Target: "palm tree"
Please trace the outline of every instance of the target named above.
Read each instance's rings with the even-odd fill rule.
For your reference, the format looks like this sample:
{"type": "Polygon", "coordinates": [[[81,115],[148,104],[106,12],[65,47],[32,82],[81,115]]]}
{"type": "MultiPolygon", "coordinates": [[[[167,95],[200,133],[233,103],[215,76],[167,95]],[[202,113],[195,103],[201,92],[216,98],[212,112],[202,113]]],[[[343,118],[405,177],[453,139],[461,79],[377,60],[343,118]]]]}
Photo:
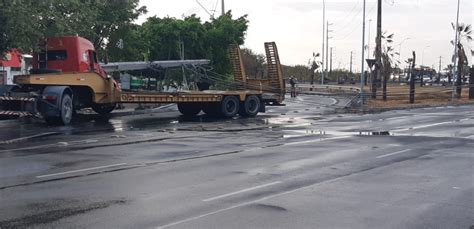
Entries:
{"type": "Polygon", "coordinates": [[[382,50],[382,65],[383,87],[383,99],[387,101],[387,83],[389,79],[394,70],[394,66],[396,65],[398,61],[394,61],[394,59],[395,55],[399,55],[399,53],[395,52],[394,53],[394,48],[392,46],[394,35],[395,34],[386,35],[386,33],[382,34],[382,38],[385,42],[385,43],[382,50]]]}
{"type": "MultiPolygon", "coordinates": [[[[472,56],[474,51],[469,49],[471,48],[465,44],[472,41],[472,26],[464,24],[459,24],[456,31],[456,24],[452,23],[453,28],[458,34],[459,39],[457,45],[452,41],[451,43],[458,46],[457,59],[458,61],[457,66],[456,87],[456,97],[459,98],[461,97],[462,87],[462,75],[464,66],[468,65],[468,59],[466,53],[467,49],[472,56]]],[[[453,56],[453,62],[456,60],[455,56],[453,56]]]]}

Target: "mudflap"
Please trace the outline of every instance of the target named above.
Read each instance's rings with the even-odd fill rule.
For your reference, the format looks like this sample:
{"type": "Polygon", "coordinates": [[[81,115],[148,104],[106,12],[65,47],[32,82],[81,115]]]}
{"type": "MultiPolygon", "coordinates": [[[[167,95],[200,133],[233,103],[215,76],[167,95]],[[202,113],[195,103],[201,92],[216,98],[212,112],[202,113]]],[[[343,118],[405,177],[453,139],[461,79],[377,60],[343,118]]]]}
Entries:
{"type": "Polygon", "coordinates": [[[260,107],[259,108],[259,112],[261,113],[265,113],[266,111],[266,106],[265,102],[261,99],[260,107]]]}
{"type": "Polygon", "coordinates": [[[65,93],[69,93],[72,97],[72,91],[69,87],[65,86],[49,86],[44,89],[41,95],[38,99],[38,112],[45,118],[60,118],[61,114],[60,104],[62,100],[62,98],[65,93]]]}

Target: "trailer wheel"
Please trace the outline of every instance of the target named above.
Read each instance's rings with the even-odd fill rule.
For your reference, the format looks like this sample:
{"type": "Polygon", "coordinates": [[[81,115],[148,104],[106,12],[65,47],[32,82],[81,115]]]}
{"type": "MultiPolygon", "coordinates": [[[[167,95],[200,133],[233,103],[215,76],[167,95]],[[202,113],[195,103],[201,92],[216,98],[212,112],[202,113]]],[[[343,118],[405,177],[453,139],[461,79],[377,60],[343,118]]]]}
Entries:
{"type": "Polygon", "coordinates": [[[201,105],[197,103],[178,103],[178,109],[182,115],[183,114],[185,116],[195,116],[201,112],[201,105]]]}
{"type": "Polygon", "coordinates": [[[221,101],[220,106],[220,110],[219,110],[222,116],[226,118],[231,118],[237,115],[238,112],[240,107],[240,103],[239,99],[235,96],[227,96],[221,101]]]}
{"type": "Polygon", "coordinates": [[[74,108],[73,101],[70,95],[68,94],[63,94],[61,102],[59,108],[59,117],[45,117],[46,122],[49,124],[53,124],[68,125],[71,123],[73,116],[74,112],[74,108]]]}
{"type": "Polygon", "coordinates": [[[203,105],[203,109],[202,109],[205,114],[211,116],[218,116],[219,114],[219,108],[218,103],[207,103],[203,105]]]}
{"type": "Polygon", "coordinates": [[[97,104],[95,103],[91,106],[94,111],[99,114],[104,115],[110,114],[116,107],[116,105],[115,103],[109,104],[97,104]]]}
{"type": "Polygon", "coordinates": [[[243,117],[255,117],[258,113],[260,109],[261,103],[260,99],[256,96],[255,95],[251,95],[246,98],[245,102],[242,103],[240,108],[239,110],[239,114],[243,117]]]}

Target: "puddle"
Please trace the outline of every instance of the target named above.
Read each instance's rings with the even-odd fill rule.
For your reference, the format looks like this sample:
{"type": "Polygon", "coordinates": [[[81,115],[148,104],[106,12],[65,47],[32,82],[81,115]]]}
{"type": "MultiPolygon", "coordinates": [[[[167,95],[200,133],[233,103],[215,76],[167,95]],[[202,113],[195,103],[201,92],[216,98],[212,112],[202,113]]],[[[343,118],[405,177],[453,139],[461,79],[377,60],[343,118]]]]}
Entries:
{"type": "Polygon", "coordinates": [[[283,135],[283,138],[295,138],[309,136],[395,136],[395,134],[391,132],[387,131],[367,131],[353,132],[337,131],[333,131],[311,130],[290,130],[286,132],[291,132],[291,134],[287,134],[283,135]]]}

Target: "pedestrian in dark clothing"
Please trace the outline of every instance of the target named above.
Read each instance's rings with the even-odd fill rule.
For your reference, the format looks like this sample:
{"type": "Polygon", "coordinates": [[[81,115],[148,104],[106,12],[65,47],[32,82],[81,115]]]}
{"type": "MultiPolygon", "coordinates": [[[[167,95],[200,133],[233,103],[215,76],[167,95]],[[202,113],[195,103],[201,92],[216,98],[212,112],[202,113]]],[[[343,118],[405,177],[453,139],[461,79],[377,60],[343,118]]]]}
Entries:
{"type": "Polygon", "coordinates": [[[296,89],[297,79],[293,76],[290,77],[291,92],[291,96],[292,98],[296,98],[296,89]]]}

